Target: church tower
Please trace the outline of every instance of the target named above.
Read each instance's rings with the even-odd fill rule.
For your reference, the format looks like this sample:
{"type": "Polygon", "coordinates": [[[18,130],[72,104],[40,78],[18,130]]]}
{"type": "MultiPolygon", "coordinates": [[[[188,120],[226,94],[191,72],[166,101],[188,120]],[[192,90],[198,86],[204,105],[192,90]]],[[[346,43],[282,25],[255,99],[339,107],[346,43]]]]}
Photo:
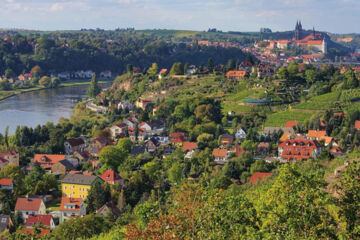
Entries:
{"type": "Polygon", "coordinates": [[[295,40],[301,40],[302,38],[302,26],[301,21],[297,21],[295,29],[295,40]]]}

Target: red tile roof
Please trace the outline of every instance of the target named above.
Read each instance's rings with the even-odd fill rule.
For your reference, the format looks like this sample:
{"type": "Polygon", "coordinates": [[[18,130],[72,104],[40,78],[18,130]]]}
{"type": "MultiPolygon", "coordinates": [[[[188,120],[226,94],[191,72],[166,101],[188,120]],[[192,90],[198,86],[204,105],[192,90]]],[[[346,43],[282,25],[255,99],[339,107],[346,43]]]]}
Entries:
{"type": "Polygon", "coordinates": [[[161,69],[159,73],[160,74],[166,74],[168,70],[166,69],[161,69]]]}
{"type": "Polygon", "coordinates": [[[310,158],[313,151],[321,148],[320,144],[315,140],[299,140],[296,139],[292,140],[287,140],[278,145],[279,148],[283,148],[282,152],[281,157],[288,160],[295,159],[299,161],[310,158]]]}
{"type": "Polygon", "coordinates": [[[222,149],[217,148],[213,149],[212,155],[215,157],[219,157],[223,158],[226,157],[227,151],[227,149],[222,149]]]}
{"type": "Polygon", "coordinates": [[[9,179],[3,178],[1,179],[0,180],[0,186],[11,186],[13,182],[13,179],[9,179]]]}
{"type": "Polygon", "coordinates": [[[327,132],[326,134],[326,131],[325,131],[309,130],[307,136],[310,138],[317,138],[321,139],[319,138],[326,136],[327,132]]]}
{"type": "Polygon", "coordinates": [[[185,134],[181,132],[175,132],[177,133],[172,133],[170,134],[171,142],[174,143],[181,143],[185,141],[185,134]]]}
{"type": "MultiPolygon", "coordinates": [[[[27,235],[32,235],[33,233],[33,229],[31,228],[24,228],[26,229],[22,229],[21,232],[22,234],[27,235]]],[[[40,237],[42,237],[50,233],[50,229],[46,229],[42,228],[40,233],[39,236],[40,237]]]]}
{"type": "Polygon", "coordinates": [[[33,225],[41,225],[39,224],[50,227],[51,222],[52,218],[52,215],[36,215],[34,216],[30,215],[27,220],[25,225],[28,227],[31,227],[33,225]]]}
{"type": "Polygon", "coordinates": [[[355,123],[355,129],[360,129],[360,120],[356,120],[355,123]]]}
{"type": "Polygon", "coordinates": [[[104,172],[100,177],[101,178],[106,182],[111,182],[118,181],[122,179],[114,170],[108,170],[104,172]]]}
{"type": "Polygon", "coordinates": [[[336,146],[330,149],[330,153],[335,155],[344,154],[345,153],[340,147],[336,146]]]}
{"type": "Polygon", "coordinates": [[[64,155],[46,154],[35,154],[33,161],[33,162],[37,162],[41,164],[44,168],[49,167],[51,168],[51,164],[52,165],[60,161],[65,159],[67,157],[64,155]]]}
{"type": "Polygon", "coordinates": [[[42,201],[43,203],[42,199],[38,198],[18,198],[16,203],[15,210],[26,211],[38,211],[40,208],[42,201]]]}
{"type": "Polygon", "coordinates": [[[83,199],[79,198],[64,198],[64,196],[61,200],[61,204],[59,210],[62,211],[80,211],[81,204],[83,201],[83,199]],[[75,209],[67,209],[63,207],[67,204],[75,204],[75,209]]]}
{"type": "Polygon", "coordinates": [[[184,144],[182,148],[183,151],[191,151],[195,149],[196,149],[197,145],[197,143],[195,142],[190,142],[186,141],[188,142],[184,142],[184,144]]]}
{"type": "Polygon", "coordinates": [[[262,180],[267,177],[269,177],[273,174],[271,173],[265,173],[261,172],[257,172],[255,173],[251,176],[250,181],[253,185],[254,184],[258,181],[262,180]]]}
{"type": "Polygon", "coordinates": [[[297,121],[288,121],[286,122],[284,127],[291,127],[291,128],[298,125],[299,122],[297,121]]]}
{"type": "Polygon", "coordinates": [[[246,71],[229,71],[226,73],[226,77],[238,77],[242,78],[245,77],[246,73],[246,71]]]}

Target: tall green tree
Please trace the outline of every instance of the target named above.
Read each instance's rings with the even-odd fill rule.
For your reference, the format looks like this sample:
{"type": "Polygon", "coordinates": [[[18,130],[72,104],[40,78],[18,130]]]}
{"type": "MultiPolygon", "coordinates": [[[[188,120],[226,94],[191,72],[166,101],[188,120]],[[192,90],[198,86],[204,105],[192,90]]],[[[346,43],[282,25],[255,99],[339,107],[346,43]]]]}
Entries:
{"type": "Polygon", "coordinates": [[[87,95],[92,98],[96,97],[101,91],[101,87],[98,84],[98,82],[96,74],[94,73],[92,76],[91,83],[90,81],[90,86],[87,91],[87,95]]]}
{"type": "Polygon", "coordinates": [[[94,212],[101,207],[106,203],[111,200],[110,189],[109,185],[107,184],[102,184],[98,182],[96,182],[91,188],[88,194],[86,201],[87,205],[87,209],[89,213],[93,213],[94,212]]]}

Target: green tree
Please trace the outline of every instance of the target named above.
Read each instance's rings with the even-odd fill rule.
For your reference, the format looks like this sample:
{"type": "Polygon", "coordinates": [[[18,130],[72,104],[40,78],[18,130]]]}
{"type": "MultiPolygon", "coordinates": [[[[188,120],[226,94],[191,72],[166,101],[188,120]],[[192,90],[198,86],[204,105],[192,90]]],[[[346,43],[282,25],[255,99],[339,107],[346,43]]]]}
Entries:
{"type": "Polygon", "coordinates": [[[98,82],[96,74],[94,73],[92,76],[91,83],[90,81],[90,86],[87,91],[87,95],[92,98],[96,97],[101,91],[101,87],[98,84],[98,82]]]}
{"type": "Polygon", "coordinates": [[[233,59],[229,59],[226,66],[227,71],[231,70],[235,70],[236,67],[235,62],[233,59]]]}
{"type": "Polygon", "coordinates": [[[147,73],[151,76],[153,77],[157,75],[159,70],[157,69],[159,69],[157,63],[153,63],[151,67],[148,69],[147,73]]]}
{"type": "Polygon", "coordinates": [[[131,140],[128,138],[122,138],[118,140],[117,147],[118,148],[125,153],[129,153],[133,144],[131,140]]]}
{"type": "Polygon", "coordinates": [[[51,85],[51,81],[50,77],[46,76],[44,76],[39,80],[39,84],[45,87],[50,87],[51,85]]]}
{"type": "Polygon", "coordinates": [[[170,71],[170,75],[183,75],[184,73],[184,67],[182,63],[180,62],[175,62],[172,67],[170,71]]]}
{"type": "Polygon", "coordinates": [[[210,73],[212,73],[214,68],[214,63],[212,58],[209,58],[208,61],[208,69],[210,73]]]}
{"type": "Polygon", "coordinates": [[[306,70],[305,74],[307,83],[311,84],[317,81],[318,75],[316,71],[312,69],[308,69],[310,70],[306,70]]]}
{"type": "Polygon", "coordinates": [[[353,161],[342,174],[340,181],[337,185],[338,192],[340,196],[339,199],[340,212],[341,216],[345,219],[346,225],[346,232],[348,239],[360,239],[360,214],[359,216],[360,208],[360,161],[353,161]]]}
{"type": "Polygon", "coordinates": [[[184,172],[185,165],[178,162],[176,162],[172,164],[171,168],[168,169],[167,174],[168,172],[169,179],[172,183],[176,183],[178,184],[180,183],[182,178],[183,178],[183,170],[184,172]]]}
{"type": "Polygon", "coordinates": [[[55,77],[51,79],[51,86],[52,88],[56,88],[60,83],[60,79],[55,77]]]}
{"type": "Polygon", "coordinates": [[[110,189],[109,185],[107,184],[102,184],[98,182],[96,182],[91,188],[89,192],[86,200],[87,206],[87,210],[91,213],[95,212],[97,210],[101,207],[106,203],[111,200],[110,189]]]}
{"type": "Polygon", "coordinates": [[[119,165],[120,165],[123,163],[127,156],[127,153],[125,152],[121,149],[115,146],[105,146],[101,152],[100,151],[99,158],[100,162],[105,166],[111,169],[117,169],[119,165]]]}

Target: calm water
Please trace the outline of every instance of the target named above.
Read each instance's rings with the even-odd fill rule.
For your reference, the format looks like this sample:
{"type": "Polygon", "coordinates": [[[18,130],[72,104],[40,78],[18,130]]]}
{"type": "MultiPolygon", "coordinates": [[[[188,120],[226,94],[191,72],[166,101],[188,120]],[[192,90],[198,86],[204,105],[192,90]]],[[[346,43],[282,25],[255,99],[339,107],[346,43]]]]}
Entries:
{"type": "MultiPolygon", "coordinates": [[[[63,117],[68,118],[72,115],[73,107],[86,96],[86,91],[89,85],[80,85],[76,86],[66,87],[55,89],[49,89],[26,93],[20,94],[2,101],[0,101],[0,133],[4,133],[6,126],[9,126],[9,134],[14,134],[17,126],[22,126],[35,127],[40,124],[42,125],[49,121],[51,122],[58,123],[59,118],[63,117]]],[[[111,83],[102,84],[102,87],[108,87],[111,83]]]]}

